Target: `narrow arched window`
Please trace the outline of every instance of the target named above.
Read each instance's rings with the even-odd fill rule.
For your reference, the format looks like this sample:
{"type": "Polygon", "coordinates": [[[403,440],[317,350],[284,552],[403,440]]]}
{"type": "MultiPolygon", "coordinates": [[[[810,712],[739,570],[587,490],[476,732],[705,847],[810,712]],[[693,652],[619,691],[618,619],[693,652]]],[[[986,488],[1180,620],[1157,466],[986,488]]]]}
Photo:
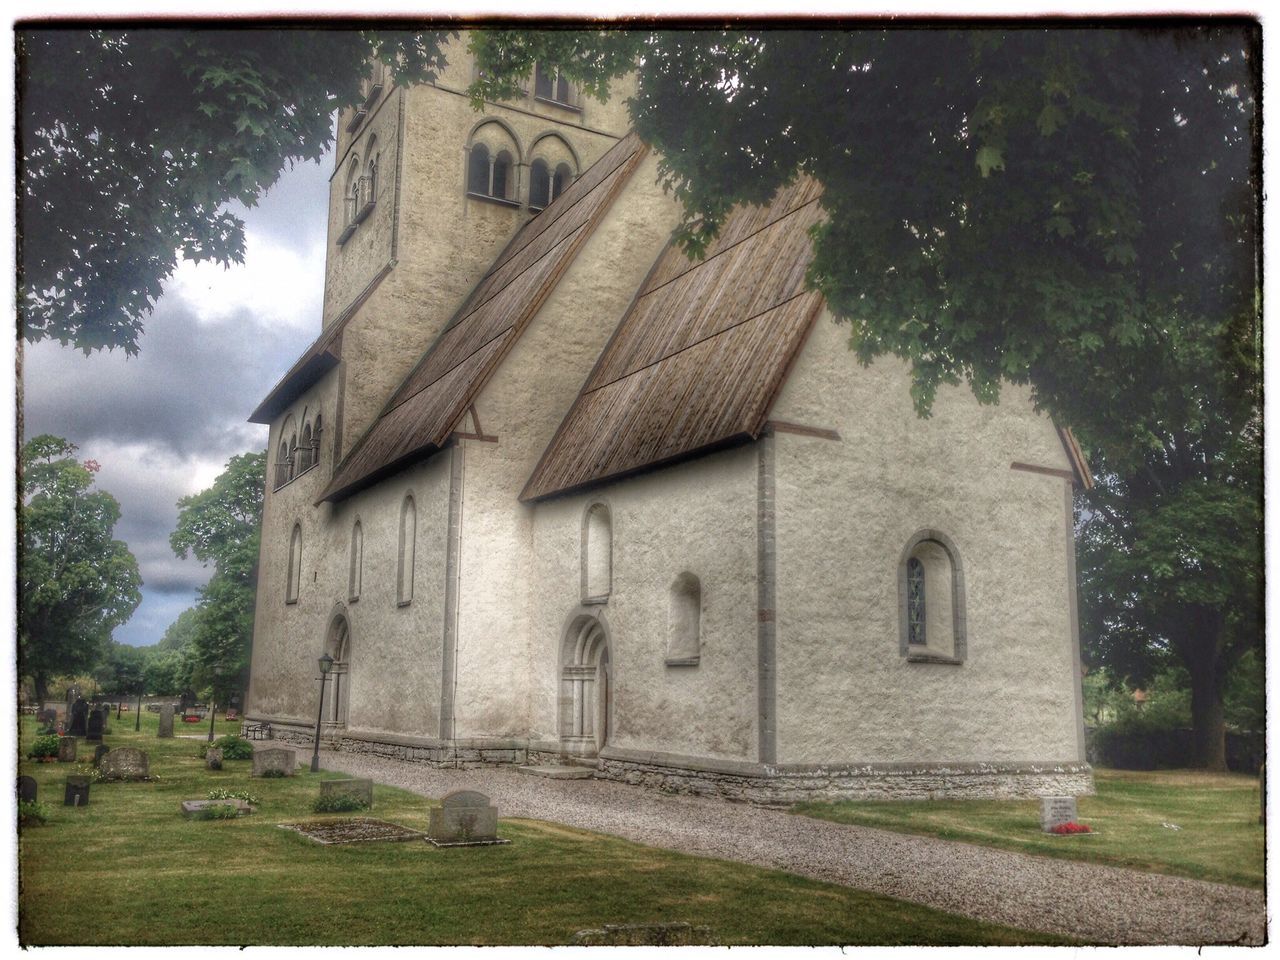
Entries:
{"type": "Polygon", "coordinates": [[[289,452],[287,442],[282,440],[278,448],[276,462],[276,480],[275,485],[277,489],[281,487],[287,483],[289,479],[289,452]]]}
{"type": "Polygon", "coordinates": [[[900,653],[911,660],[957,663],[963,662],[967,649],[964,577],[959,555],[951,540],[938,530],[925,530],[918,533],[908,542],[899,565],[900,653]]]}
{"type": "Polygon", "coordinates": [[[468,165],[467,190],[472,193],[483,195],[489,195],[490,160],[488,147],[482,143],[476,143],[470,149],[468,165]]]}
{"type": "Polygon", "coordinates": [[[511,179],[512,157],[508,151],[503,150],[498,153],[494,161],[492,173],[492,185],[491,196],[504,199],[508,197],[508,186],[511,179]]]}
{"type": "Polygon", "coordinates": [[[344,225],[351,225],[355,220],[359,208],[360,166],[358,158],[353,156],[349,165],[344,197],[344,225]]]}
{"type": "Polygon", "coordinates": [[[535,96],[547,99],[552,99],[554,91],[554,74],[548,71],[540,63],[535,66],[535,96]]]}
{"type": "Polygon", "coordinates": [[[914,645],[924,645],[926,641],[925,586],[925,574],[923,562],[918,557],[912,556],[908,562],[907,578],[908,592],[908,643],[914,645]]]}
{"type": "Polygon", "coordinates": [[[538,158],[531,163],[530,170],[529,207],[537,209],[545,208],[549,203],[552,197],[552,179],[548,164],[545,160],[538,158]]]}
{"type": "Polygon", "coordinates": [[[350,602],[357,602],[360,596],[362,584],[363,543],[362,524],[358,519],[353,526],[351,538],[349,569],[349,583],[348,596],[350,602]]]}
{"type": "Polygon", "coordinates": [[[319,462],[320,441],[322,429],[322,420],[321,415],[317,414],[314,429],[312,435],[312,447],[311,460],[313,466],[319,462]]]}
{"type": "Polygon", "coordinates": [[[295,524],[291,535],[286,593],[286,604],[296,603],[298,599],[301,573],[302,535],[300,524],[295,524]]]}
{"type": "Polygon", "coordinates": [[[670,589],[668,623],[667,664],[673,666],[696,665],[700,659],[702,590],[699,579],[691,573],[686,572],[677,576],[670,589]]]}
{"type": "Polygon", "coordinates": [[[290,480],[298,475],[298,443],[296,431],[290,436],[289,446],[290,480]]]}
{"type": "Polygon", "coordinates": [[[562,74],[558,74],[556,79],[555,92],[555,99],[562,103],[568,104],[570,101],[570,90],[567,78],[562,74]]]}
{"type": "Polygon", "coordinates": [[[582,552],[582,577],[583,597],[585,602],[606,602],[611,592],[612,570],[612,531],[610,514],[607,505],[598,502],[589,508],[584,520],[582,552]]]}
{"type": "Polygon", "coordinates": [[[556,168],[552,182],[551,193],[552,200],[558,198],[573,180],[573,172],[567,164],[561,163],[556,168]]]}
{"type": "Polygon", "coordinates": [[[411,602],[413,594],[414,568],[416,541],[416,511],[413,496],[405,496],[402,506],[400,521],[397,573],[397,604],[406,605],[411,602]]]}
{"type": "Polygon", "coordinates": [[[306,472],[312,465],[312,432],[311,423],[304,424],[301,446],[299,452],[299,473],[306,472]]]}

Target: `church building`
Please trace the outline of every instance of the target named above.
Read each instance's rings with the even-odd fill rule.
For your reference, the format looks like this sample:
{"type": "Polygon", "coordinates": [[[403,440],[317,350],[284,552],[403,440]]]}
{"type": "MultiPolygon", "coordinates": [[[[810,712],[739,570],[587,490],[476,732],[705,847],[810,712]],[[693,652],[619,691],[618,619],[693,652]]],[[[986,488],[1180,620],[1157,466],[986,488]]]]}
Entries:
{"type": "Polygon", "coordinates": [[[1006,386],[999,406],[981,406],[965,388],[940,389],[931,419],[914,414],[907,366],[891,357],[860,367],[819,293],[805,289],[812,226],[823,216],[820,185],[800,178],[763,207],[738,208],[700,262],[669,243],[681,209],[658,185],[657,156],[628,129],[625,82],[608,104],[582,98],[564,78],[539,68],[523,98],[474,111],[466,94],[474,66],[459,43],[435,84],[404,88],[375,73],[362,106],[341,114],[331,190],[322,330],[250,417],[271,427],[247,716],[282,738],[311,742],[319,708],[323,746],[445,766],[584,766],[603,778],[772,804],[810,797],[1023,796],[1093,792],[1084,750],[1072,513],[1072,486],[1091,482],[1072,434],[1034,411],[1026,389],[1006,386]],[[321,702],[318,657],[334,659],[321,702]]]}

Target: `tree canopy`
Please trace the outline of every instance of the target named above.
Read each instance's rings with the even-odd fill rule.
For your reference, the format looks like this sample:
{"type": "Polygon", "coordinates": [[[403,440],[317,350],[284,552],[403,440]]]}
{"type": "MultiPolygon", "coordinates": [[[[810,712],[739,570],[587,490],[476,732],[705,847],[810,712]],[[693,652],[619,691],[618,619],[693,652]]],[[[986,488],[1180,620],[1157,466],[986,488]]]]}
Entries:
{"type": "Polygon", "coordinates": [[[214,575],[204,587],[190,622],[184,623],[182,618],[170,628],[163,643],[181,646],[183,637],[191,637],[187,654],[197,683],[215,686],[215,697],[239,687],[247,674],[252,636],[266,457],[265,451],[232,457],[210,488],[178,501],[178,524],[169,541],[176,554],[184,559],[189,552],[206,565],[214,565],[214,575]]]}
{"type": "Polygon", "coordinates": [[[100,467],[95,461],[78,462],[73,456],[77,448],[64,439],[43,434],[28,441],[22,448],[18,604],[18,641],[20,673],[32,679],[39,699],[47,697],[49,679],[55,675],[85,672],[97,664],[115,627],[127,622],[141,600],[141,579],[136,561],[126,544],[111,535],[120,516],[119,504],[109,493],[94,489],[94,475],[100,467]]]}
{"type": "Polygon", "coordinates": [[[19,233],[20,311],[23,334],[31,342],[51,338],[86,351],[119,346],[135,354],[144,319],[181,258],[230,264],[244,259],[244,225],[225,205],[233,199],[251,207],[288,164],[319,159],[333,140],[333,111],[357,101],[372,57],[390,64],[395,77],[408,83],[430,80],[444,63],[439,46],[448,34],[334,30],[98,29],[19,30],[19,233]]]}

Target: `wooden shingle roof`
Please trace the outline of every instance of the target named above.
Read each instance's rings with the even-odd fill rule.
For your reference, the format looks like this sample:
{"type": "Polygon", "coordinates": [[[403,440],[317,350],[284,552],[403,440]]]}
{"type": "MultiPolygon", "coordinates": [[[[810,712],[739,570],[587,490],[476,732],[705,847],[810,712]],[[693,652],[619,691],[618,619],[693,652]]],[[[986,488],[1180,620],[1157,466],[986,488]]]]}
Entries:
{"type": "Polygon", "coordinates": [[[341,462],[320,500],[336,501],[441,448],[474,399],[554,287],[647,151],[633,132],[624,137],[535,218],[529,221],[514,237],[381,412],[376,421],[341,462]]]}
{"type": "Polygon", "coordinates": [[[769,408],[823,301],[818,293],[804,290],[804,277],[813,255],[809,230],[820,220],[819,184],[804,178],[781,191],[767,207],[743,207],[733,212],[702,262],[692,263],[673,245],[662,253],[522,492],[521,500],[536,500],[698,454],[737,441],[756,438],[764,427],[769,408]]]}

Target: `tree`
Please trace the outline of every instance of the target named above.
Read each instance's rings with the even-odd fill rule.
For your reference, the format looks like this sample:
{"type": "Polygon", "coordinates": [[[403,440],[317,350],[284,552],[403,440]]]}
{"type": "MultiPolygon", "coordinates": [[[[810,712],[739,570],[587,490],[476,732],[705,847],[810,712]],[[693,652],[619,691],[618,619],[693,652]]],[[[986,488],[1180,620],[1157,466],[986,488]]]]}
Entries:
{"type": "Polygon", "coordinates": [[[184,559],[189,552],[206,565],[214,564],[214,575],[200,593],[193,620],[190,647],[194,683],[214,686],[214,697],[244,686],[251,647],[266,456],[262,451],[234,456],[210,488],[178,501],[178,524],[169,541],[176,554],[184,559]]]}
{"type": "Polygon", "coordinates": [[[360,99],[371,58],[389,63],[396,81],[430,81],[444,63],[439,47],[449,33],[358,32],[325,30],[27,29],[19,32],[20,311],[24,336],[33,342],[50,337],[86,351],[117,346],[136,354],[143,321],[181,257],[227,264],[243,260],[244,224],[224,207],[234,199],[250,207],[288,164],[319,159],[332,141],[332,114],[360,99]]]}
{"type": "Polygon", "coordinates": [[[108,645],[105,655],[94,673],[100,688],[106,692],[122,698],[139,693],[143,683],[148,653],[146,649],[116,642],[112,640],[108,645]]]}
{"type": "Polygon", "coordinates": [[[120,514],[119,503],[107,492],[92,489],[99,465],[91,460],[80,463],[72,457],[77,448],[64,439],[43,434],[25,443],[22,450],[18,606],[18,647],[21,674],[32,679],[39,700],[47,698],[52,676],[89,671],[98,661],[114,627],[125,623],[139,604],[141,581],[136,560],[124,542],[111,538],[120,514]]]}
{"type": "Polygon", "coordinates": [[[825,220],[815,231],[809,281],[851,330],[851,346],[862,363],[890,354],[910,364],[916,410],[927,417],[939,386],[967,383],[981,402],[997,402],[1003,381],[1031,385],[1036,405],[1075,430],[1089,454],[1098,485],[1078,501],[1088,658],[1137,683],[1175,657],[1190,673],[1197,764],[1221,769],[1225,763],[1222,693],[1227,673],[1248,649],[1260,650],[1261,486],[1260,430],[1259,151],[1260,34],[1254,21],[1222,20],[1158,29],[1035,29],[677,32],[495,31],[476,36],[476,101],[513,95],[536,61],[551,65],[598,94],[611,78],[635,69],[639,90],[629,104],[636,130],[661,153],[661,175],[686,212],[677,237],[692,257],[702,254],[735,203],[765,201],[799,174],[822,182],[825,220]]]}

